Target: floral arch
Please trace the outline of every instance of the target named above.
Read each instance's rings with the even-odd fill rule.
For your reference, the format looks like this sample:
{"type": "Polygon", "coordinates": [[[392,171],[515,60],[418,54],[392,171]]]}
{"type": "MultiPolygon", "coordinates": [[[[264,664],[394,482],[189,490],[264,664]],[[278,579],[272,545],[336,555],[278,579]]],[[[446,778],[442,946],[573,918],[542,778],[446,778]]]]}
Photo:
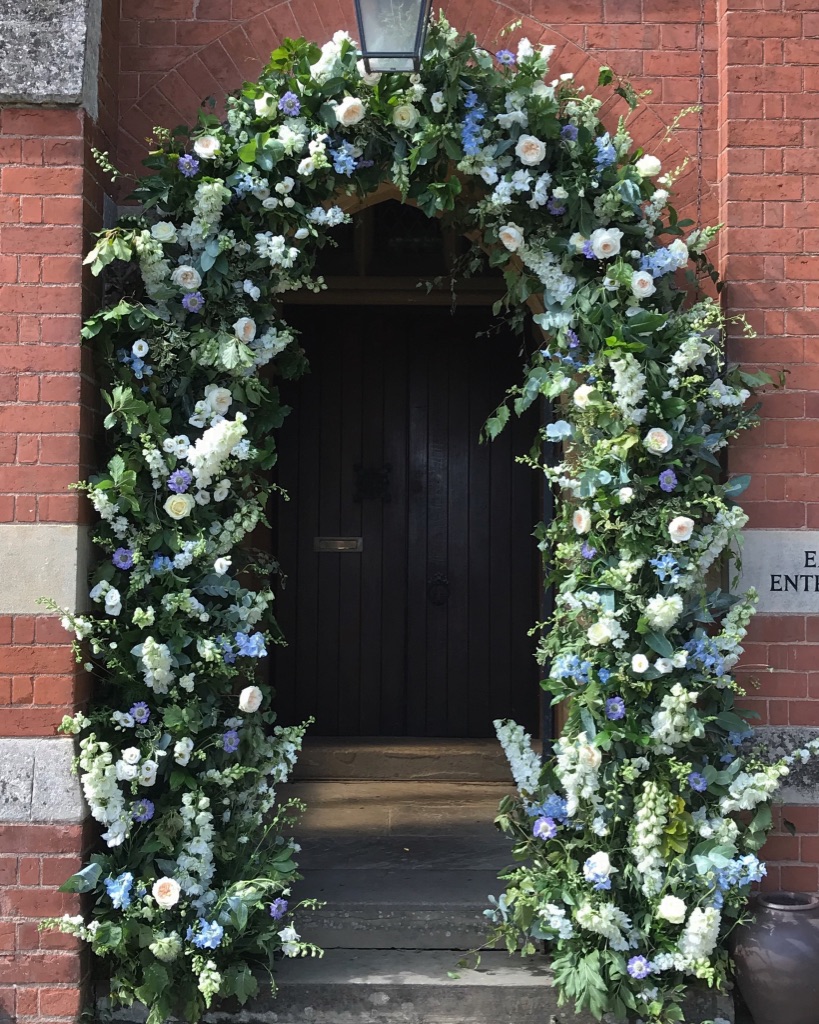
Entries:
{"type": "MultiPolygon", "coordinates": [[[[195,1021],[216,996],[252,997],[271,955],[318,955],[298,934],[289,890],[297,870],[290,831],[296,807],[275,799],[298,754],[305,726],[279,725],[256,668],[280,637],[272,613],[276,562],[244,543],[277,495],[268,475],[277,458],[274,431],[286,415],[275,381],[302,373],[306,358],[278,306],[292,289],[323,287],[313,272],[315,256],[356,203],[368,202],[385,181],[429,215],[444,216],[472,235],[504,273],[507,292],[496,313],[513,318],[529,302],[546,340],[528,355],[521,379],[485,425],[490,439],[541,395],[560,402],[562,417],[543,432],[565,450],[557,466],[531,462],[563,494],[553,523],[539,533],[550,560],[557,607],[538,644],[549,694],[572,705],[553,758],[542,764],[515,723],[496,723],[521,795],[501,808],[499,821],[526,860],[506,875],[507,892],[494,904],[495,931],[512,949],[549,941],[558,985],[579,1007],[657,1022],[680,1020],[680,994],[692,976],[722,984],[729,966],[723,943],[762,868],[755,856],[770,821],[768,802],[786,763],[766,767],[741,752],[748,721],[734,706],[739,688],[730,675],[755,599],[722,591],[713,570],[746,519],[734,500],[746,481],[721,482],[719,453],[734,435],[755,422],[748,389],[768,382],[724,365],[720,306],[696,291],[698,278],[714,276],[704,252],[715,232],[678,221],[668,197],[677,172],[633,147],[624,118],[608,131],[600,121],[601,102],[576,86],[570,74],[547,83],[549,51],[522,40],[492,56],[439,20],[431,27],[421,75],[366,76],[354,43],[342,32],[322,48],[290,39],[274,52],[262,78],[229,98],[226,121],[205,117],[193,133],[161,132],[135,193],[143,211],[101,235],[88,260],[94,274],[115,261],[123,265],[119,299],[90,318],[83,334],[101,355],[110,459],[84,487],[100,518],[94,539],[104,554],[92,578],[93,615],[63,614],[81,660],[97,679],[93,708],[63,724],[79,737],[82,784],[105,845],[65,887],[94,896],[89,916],[51,922],[83,939],[111,964],[113,999],[147,1003],[154,1024],[175,1013],[195,1021]]],[[[637,98],[621,83],[616,89],[633,109],[637,98]]]]}

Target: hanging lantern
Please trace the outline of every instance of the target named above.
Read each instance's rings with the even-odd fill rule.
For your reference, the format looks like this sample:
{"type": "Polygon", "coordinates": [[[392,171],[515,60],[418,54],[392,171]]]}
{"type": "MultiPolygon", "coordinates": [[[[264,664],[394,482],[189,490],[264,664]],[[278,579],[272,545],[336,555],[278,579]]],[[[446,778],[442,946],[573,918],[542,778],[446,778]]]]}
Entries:
{"type": "Polygon", "coordinates": [[[354,0],[363,60],[368,73],[385,72],[411,72],[419,70],[424,48],[424,43],[432,0],[354,0]]]}

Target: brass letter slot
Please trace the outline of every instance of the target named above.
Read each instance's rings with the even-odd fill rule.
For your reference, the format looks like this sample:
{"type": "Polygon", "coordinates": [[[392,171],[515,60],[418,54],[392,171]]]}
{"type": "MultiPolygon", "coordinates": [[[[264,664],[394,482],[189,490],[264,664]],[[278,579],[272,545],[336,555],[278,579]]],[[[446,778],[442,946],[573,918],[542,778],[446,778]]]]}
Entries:
{"type": "Polygon", "coordinates": [[[314,537],[314,552],[358,553],[363,551],[363,537],[314,537]]]}

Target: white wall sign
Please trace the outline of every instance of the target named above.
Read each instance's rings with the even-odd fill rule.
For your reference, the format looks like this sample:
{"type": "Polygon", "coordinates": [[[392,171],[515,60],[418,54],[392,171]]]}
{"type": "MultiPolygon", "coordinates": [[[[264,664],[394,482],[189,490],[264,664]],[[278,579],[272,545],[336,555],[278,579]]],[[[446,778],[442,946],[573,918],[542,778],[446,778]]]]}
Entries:
{"type": "Polygon", "coordinates": [[[742,535],[743,543],[741,558],[742,568],[739,589],[743,591],[752,586],[759,592],[758,612],[770,614],[819,614],[819,531],[783,530],[745,530],[742,535]]]}

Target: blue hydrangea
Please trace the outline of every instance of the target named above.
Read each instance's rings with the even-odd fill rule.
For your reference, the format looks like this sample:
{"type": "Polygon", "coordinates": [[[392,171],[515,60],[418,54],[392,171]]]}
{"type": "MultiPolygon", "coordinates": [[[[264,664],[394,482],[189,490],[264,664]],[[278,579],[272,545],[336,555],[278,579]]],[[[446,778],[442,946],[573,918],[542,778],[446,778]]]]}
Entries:
{"type": "Polygon", "coordinates": [[[597,151],[595,158],[595,165],[598,170],[602,170],[611,165],[616,161],[616,151],[610,137],[609,133],[605,133],[595,139],[595,144],[597,151]]]}
{"type": "Polygon", "coordinates": [[[244,172],[238,179],[233,188],[234,193],[237,197],[241,198],[250,192],[255,186],[254,180],[250,174],[244,172]]]}
{"type": "Polygon", "coordinates": [[[267,656],[267,652],[264,641],[264,635],[258,632],[251,634],[243,632],[237,632],[235,636],[235,644],[238,654],[245,657],[256,658],[261,658],[267,656]]]}
{"type": "Polygon", "coordinates": [[[131,891],[133,884],[133,876],[131,872],[124,872],[115,878],[110,877],[105,880],[106,891],[115,909],[125,909],[130,905],[131,899],[131,891]]]}
{"type": "Polygon", "coordinates": [[[461,140],[465,155],[474,156],[479,153],[483,140],[481,125],[486,115],[486,108],[478,103],[477,93],[471,91],[466,94],[464,105],[468,112],[461,125],[461,140]]]}
{"type": "Polygon", "coordinates": [[[553,662],[550,673],[551,678],[562,680],[571,679],[581,685],[586,685],[589,681],[589,673],[593,665],[589,660],[582,661],[577,654],[558,656],[553,662]]]}
{"type": "Polygon", "coordinates": [[[172,560],[166,556],[156,555],[152,561],[152,571],[156,574],[162,574],[171,571],[173,567],[172,560]]]}
{"type": "Polygon", "coordinates": [[[216,949],[221,943],[224,933],[224,928],[215,921],[209,922],[203,918],[199,918],[195,929],[189,926],[186,935],[187,940],[199,949],[216,949]]]}
{"type": "Polygon", "coordinates": [[[653,252],[645,255],[641,258],[640,269],[649,271],[655,279],[683,268],[687,265],[689,257],[687,251],[676,252],[666,247],[660,247],[653,252]]]}

